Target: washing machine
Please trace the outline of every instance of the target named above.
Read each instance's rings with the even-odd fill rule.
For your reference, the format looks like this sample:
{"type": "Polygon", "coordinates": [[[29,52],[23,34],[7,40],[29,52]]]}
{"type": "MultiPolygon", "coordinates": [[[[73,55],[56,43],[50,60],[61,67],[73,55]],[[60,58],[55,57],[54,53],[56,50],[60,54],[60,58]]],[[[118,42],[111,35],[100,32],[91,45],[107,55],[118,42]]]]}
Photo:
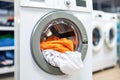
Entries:
{"type": "Polygon", "coordinates": [[[88,0],[21,0],[20,3],[20,7],[19,9],[20,13],[19,17],[18,22],[20,26],[16,28],[18,31],[16,32],[17,38],[19,35],[19,39],[16,42],[17,46],[16,47],[19,60],[18,59],[17,65],[19,65],[19,67],[17,67],[17,75],[16,80],[49,80],[76,80],[92,80],[91,58],[91,45],[92,47],[91,40],[92,40],[91,36],[91,26],[92,20],[91,22],[92,16],[91,12],[92,10],[92,1],[88,0]],[[42,50],[40,47],[41,41],[44,41],[45,39],[50,37],[51,36],[57,36],[61,38],[68,38],[74,42],[74,50],[80,52],[82,56],[82,60],[84,65],[84,67],[82,68],[77,72],[71,75],[67,75],[60,71],[59,67],[55,67],[48,63],[43,56],[42,50]]]}
{"type": "Polygon", "coordinates": [[[94,10],[92,15],[93,19],[92,26],[92,70],[93,72],[103,69],[104,64],[103,61],[104,63],[103,56],[103,48],[102,50],[103,46],[104,38],[104,33],[103,28],[104,30],[103,25],[104,25],[103,22],[104,22],[103,17],[103,12],[102,11],[98,11],[94,10]]]}
{"type": "Polygon", "coordinates": [[[117,19],[116,14],[112,13],[110,13],[104,12],[104,18],[105,22],[104,35],[105,35],[104,38],[104,48],[103,46],[104,54],[104,58],[103,56],[104,60],[104,68],[108,68],[116,65],[117,59],[116,43],[116,36],[117,32],[116,31],[116,27],[117,19]]]}

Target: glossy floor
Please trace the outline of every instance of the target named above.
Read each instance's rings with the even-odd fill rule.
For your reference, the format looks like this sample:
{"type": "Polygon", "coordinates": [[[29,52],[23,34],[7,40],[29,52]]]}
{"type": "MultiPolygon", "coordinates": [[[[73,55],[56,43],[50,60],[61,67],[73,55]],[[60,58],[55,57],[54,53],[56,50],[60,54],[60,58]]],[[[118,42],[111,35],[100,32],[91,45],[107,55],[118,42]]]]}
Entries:
{"type": "Polygon", "coordinates": [[[120,69],[117,65],[116,67],[105,70],[97,72],[93,74],[93,80],[120,80],[120,69]]]}
{"type": "MultiPolygon", "coordinates": [[[[100,71],[93,74],[93,80],[120,80],[120,68],[118,66],[116,67],[105,70],[100,71]]],[[[2,75],[0,76],[0,80],[14,80],[14,76],[13,78],[14,75],[12,74],[8,74],[6,75],[2,75]]]]}

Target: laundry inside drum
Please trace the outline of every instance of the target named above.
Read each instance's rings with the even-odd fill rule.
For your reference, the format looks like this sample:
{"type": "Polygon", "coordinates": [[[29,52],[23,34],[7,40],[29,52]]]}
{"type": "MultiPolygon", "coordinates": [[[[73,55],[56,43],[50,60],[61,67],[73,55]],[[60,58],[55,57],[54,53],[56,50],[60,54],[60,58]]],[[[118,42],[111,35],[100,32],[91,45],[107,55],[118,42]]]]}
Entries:
{"type": "Polygon", "coordinates": [[[79,48],[80,50],[80,45],[82,44],[81,37],[81,35],[79,31],[77,30],[79,30],[75,24],[71,21],[63,18],[57,18],[59,19],[55,19],[48,23],[45,27],[40,38],[40,50],[52,49],[60,52],[63,53],[67,51],[78,51],[79,48]]]}

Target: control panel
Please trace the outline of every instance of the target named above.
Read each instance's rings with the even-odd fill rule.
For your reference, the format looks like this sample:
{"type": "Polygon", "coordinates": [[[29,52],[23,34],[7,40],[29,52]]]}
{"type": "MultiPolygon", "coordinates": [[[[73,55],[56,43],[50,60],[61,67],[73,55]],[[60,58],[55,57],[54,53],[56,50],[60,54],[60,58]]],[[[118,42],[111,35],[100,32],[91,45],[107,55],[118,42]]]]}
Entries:
{"type": "Polygon", "coordinates": [[[57,9],[68,10],[83,11],[89,12],[92,11],[92,0],[21,0],[21,6],[34,7],[44,8],[53,9],[57,9]]]}

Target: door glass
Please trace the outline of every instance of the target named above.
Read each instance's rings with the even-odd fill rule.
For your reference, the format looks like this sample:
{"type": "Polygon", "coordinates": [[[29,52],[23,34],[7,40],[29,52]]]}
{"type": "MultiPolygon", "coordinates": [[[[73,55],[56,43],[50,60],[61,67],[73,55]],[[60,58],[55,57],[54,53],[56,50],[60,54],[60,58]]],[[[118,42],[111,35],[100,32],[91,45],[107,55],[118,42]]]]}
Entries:
{"type": "Polygon", "coordinates": [[[112,43],[114,36],[114,32],[112,28],[111,28],[109,32],[109,43],[112,43]]]}
{"type": "Polygon", "coordinates": [[[86,7],[86,0],[76,0],[76,6],[82,7],[86,7]]]}
{"type": "Polygon", "coordinates": [[[93,31],[93,35],[92,40],[93,38],[92,42],[93,40],[93,45],[96,46],[99,44],[101,36],[100,35],[99,29],[97,28],[96,27],[93,31]]]}
{"type": "Polygon", "coordinates": [[[40,39],[40,43],[48,39],[49,38],[54,38],[52,37],[56,38],[60,38],[58,39],[65,38],[72,41],[73,43],[74,50],[78,50],[78,47],[82,44],[81,35],[80,31],[79,30],[75,24],[71,21],[63,18],[58,18],[53,20],[47,24],[43,31],[40,39]]]}

